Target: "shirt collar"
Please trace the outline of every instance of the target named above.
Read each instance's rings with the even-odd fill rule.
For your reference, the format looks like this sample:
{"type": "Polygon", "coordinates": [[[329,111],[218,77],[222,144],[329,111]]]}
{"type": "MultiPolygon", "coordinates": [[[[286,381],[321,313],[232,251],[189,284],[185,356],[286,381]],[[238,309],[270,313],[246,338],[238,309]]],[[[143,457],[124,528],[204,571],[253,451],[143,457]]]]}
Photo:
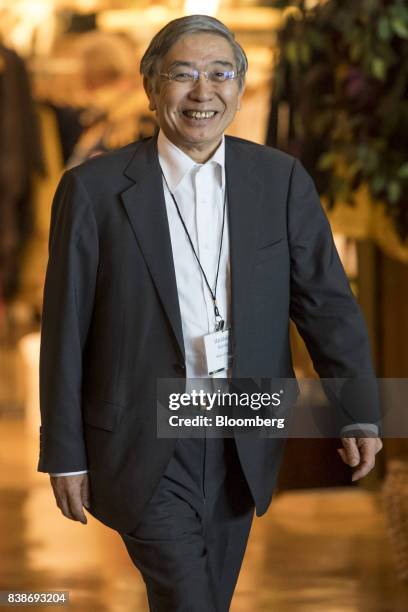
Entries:
{"type": "MultiPolygon", "coordinates": [[[[174,193],[181,182],[188,173],[194,168],[204,164],[199,164],[186,154],[167,138],[163,131],[164,130],[160,130],[158,135],[157,144],[159,161],[167,182],[172,193],[174,193]]],[[[221,171],[217,173],[218,181],[221,177],[221,187],[224,188],[225,182],[225,138],[223,134],[221,143],[212,156],[205,164],[213,162],[219,167],[221,171]]]]}

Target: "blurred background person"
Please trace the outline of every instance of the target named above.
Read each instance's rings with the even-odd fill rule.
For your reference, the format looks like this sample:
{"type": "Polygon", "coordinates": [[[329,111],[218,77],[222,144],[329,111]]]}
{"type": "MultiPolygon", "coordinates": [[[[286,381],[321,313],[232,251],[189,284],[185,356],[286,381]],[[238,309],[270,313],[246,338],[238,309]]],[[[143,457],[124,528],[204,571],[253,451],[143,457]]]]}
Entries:
{"type": "Polygon", "coordinates": [[[77,42],[77,51],[80,59],[83,89],[83,103],[86,108],[82,113],[81,121],[85,128],[75,147],[72,155],[68,161],[68,167],[74,166],[88,158],[125,145],[135,140],[151,136],[154,132],[156,127],[153,113],[149,112],[146,107],[146,101],[137,67],[140,60],[134,45],[124,36],[95,31],[84,34],[77,42]]]}
{"type": "Polygon", "coordinates": [[[34,223],[33,190],[32,182],[34,173],[43,175],[45,171],[42,153],[42,146],[37,116],[34,105],[28,73],[24,62],[15,51],[0,44],[0,331],[3,323],[3,333],[6,333],[6,321],[7,307],[15,297],[19,287],[24,246],[31,235],[34,223]]]}

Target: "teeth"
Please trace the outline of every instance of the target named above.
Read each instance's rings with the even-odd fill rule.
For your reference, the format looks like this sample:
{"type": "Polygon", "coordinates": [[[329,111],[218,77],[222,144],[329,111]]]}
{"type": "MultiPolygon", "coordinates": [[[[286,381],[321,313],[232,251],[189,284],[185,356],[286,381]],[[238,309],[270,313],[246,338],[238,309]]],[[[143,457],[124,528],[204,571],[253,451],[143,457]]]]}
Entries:
{"type": "Polygon", "coordinates": [[[212,117],[215,115],[215,111],[209,111],[205,112],[193,111],[188,110],[183,113],[189,117],[197,119],[207,119],[212,117]]]}

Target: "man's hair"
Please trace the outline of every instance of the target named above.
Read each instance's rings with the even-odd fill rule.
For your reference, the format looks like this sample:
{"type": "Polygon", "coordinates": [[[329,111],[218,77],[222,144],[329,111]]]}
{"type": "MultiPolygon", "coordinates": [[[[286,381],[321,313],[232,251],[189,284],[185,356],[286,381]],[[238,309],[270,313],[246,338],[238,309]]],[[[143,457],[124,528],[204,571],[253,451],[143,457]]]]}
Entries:
{"type": "Polygon", "coordinates": [[[140,67],[140,71],[143,76],[151,80],[155,78],[159,72],[159,66],[162,60],[169,50],[182,36],[197,33],[211,33],[219,35],[227,39],[233,49],[240,85],[242,87],[248,67],[248,62],[247,57],[243,49],[235,39],[235,34],[220,21],[213,17],[205,15],[191,15],[180,18],[171,21],[154,36],[149,45],[141,60],[140,67]]]}

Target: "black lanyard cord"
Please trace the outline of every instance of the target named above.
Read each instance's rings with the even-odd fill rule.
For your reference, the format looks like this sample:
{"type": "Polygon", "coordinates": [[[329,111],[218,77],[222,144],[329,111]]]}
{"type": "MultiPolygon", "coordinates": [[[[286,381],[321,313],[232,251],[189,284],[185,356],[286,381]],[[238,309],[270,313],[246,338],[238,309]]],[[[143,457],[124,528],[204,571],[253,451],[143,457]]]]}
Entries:
{"type": "Polygon", "coordinates": [[[226,188],[224,195],[223,213],[221,235],[220,244],[217,267],[214,291],[212,290],[207,277],[195,249],[190,235],[186,226],[175,198],[170,189],[163,171],[162,173],[165,183],[175,205],[177,212],[186,234],[195,257],[200,268],[207,286],[210,292],[214,306],[214,311],[216,322],[216,331],[221,331],[224,326],[224,322],[219,311],[216,300],[216,294],[219,272],[222,248],[225,222],[226,200],[226,188]]]}

